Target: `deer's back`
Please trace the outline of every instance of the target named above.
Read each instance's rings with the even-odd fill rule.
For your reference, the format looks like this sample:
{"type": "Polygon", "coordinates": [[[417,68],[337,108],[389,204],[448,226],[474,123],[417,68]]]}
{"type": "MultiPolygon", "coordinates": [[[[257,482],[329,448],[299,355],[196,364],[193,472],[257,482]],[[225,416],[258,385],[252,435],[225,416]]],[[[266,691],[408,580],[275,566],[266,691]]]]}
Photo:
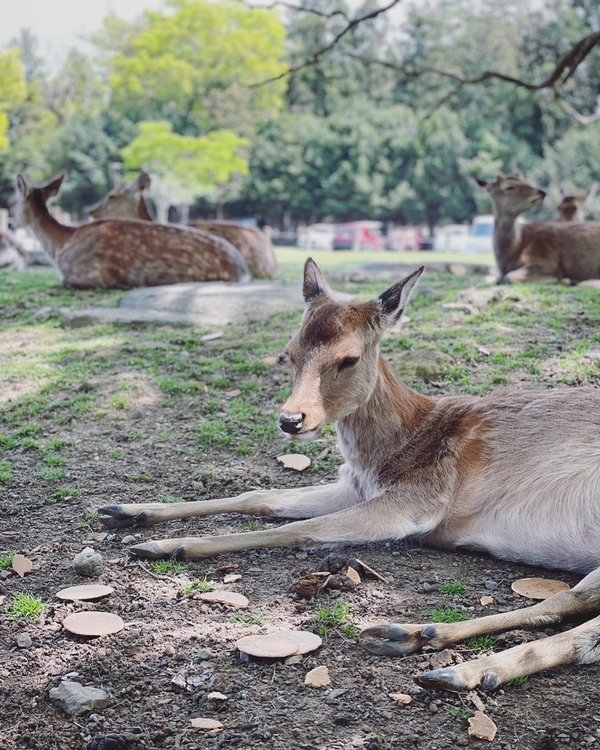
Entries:
{"type": "Polygon", "coordinates": [[[600,222],[565,223],[560,221],[539,223],[523,224],[521,231],[521,256],[519,265],[526,265],[545,275],[552,275],[558,278],[567,278],[578,281],[600,277],[600,222]]]}
{"type": "Polygon", "coordinates": [[[277,273],[277,261],[271,241],[265,232],[253,227],[247,227],[224,221],[210,221],[194,221],[190,224],[195,228],[212,234],[225,239],[237,248],[247,261],[251,274],[257,278],[271,278],[277,273]]]}
{"type": "Polygon", "coordinates": [[[189,281],[211,281],[215,280],[236,281],[245,280],[248,275],[247,265],[241,255],[230,243],[191,228],[183,228],[132,220],[125,221],[105,220],[80,227],[59,253],[57,260],[65,285],[83,288],[98,287],[105,288],[116,287],[123,288],[156,285],[189,281]]]}

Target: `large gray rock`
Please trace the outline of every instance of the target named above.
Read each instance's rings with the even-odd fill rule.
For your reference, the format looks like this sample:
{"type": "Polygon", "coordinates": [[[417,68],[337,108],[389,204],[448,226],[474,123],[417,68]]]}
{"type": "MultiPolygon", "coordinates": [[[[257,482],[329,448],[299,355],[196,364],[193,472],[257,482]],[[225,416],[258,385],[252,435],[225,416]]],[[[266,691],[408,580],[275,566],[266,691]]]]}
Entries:
{"type": "Polygon", "coordinates": [[[102,555],[90,547],[86,547],[73,558],[73,565],[75,572],[82,576],[91,577],[96,577],[102,573],[104,565],[102,555]]]}
{"type": "Polygon", "coordinates": [[[50,700],[56,704],[66,713],[72,717],[77,715],[85,711],[90,711],[103,708],[108,704],[109,696],[104,690],[97,688],[84,686],[77,682],[71,681],[63,681],[58,687],[50,689],[49,694],[50,700]]]}

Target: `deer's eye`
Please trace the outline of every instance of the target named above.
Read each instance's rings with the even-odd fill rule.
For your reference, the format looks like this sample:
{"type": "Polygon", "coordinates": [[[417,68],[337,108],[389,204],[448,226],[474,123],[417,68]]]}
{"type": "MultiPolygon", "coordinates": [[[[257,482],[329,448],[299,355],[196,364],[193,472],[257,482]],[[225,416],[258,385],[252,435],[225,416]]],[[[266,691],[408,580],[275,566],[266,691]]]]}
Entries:
{"type": "Polygon", "coordinates": [[[345,357],[338,365],[338,371],[342,371],[355,366],[359,361],[360,357],[345,357]]]}

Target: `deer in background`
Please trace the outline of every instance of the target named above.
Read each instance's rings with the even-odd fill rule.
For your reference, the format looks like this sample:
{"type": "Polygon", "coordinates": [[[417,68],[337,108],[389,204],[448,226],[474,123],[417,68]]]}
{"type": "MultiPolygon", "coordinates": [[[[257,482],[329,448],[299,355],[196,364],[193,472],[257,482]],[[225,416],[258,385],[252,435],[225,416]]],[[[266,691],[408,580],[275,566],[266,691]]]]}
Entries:
{"type": "Polygon", "coordinates": [[[362,632],[363,645],[373,653],[405,656],[427,646],[440,649],[466,638],[518,628],[544,626],[571,618],[588,618],[587,622],[567,632],[452,667],[428,672],[417,679],[421,685],[453,689],[492,689],[515,678],[567,663],[590,663],[600,660],[600,390],[575,389],[535,392],[508,390],[482,397],[460,396],[437,398],[422,395],[397,382],[378,349],[383,332],[396,324],[423,269],[417,270],[370,302],[337,302],[313,260],[305,264],[303,291],[306,307],[302,326],[287,347],[294,370],[294,388],[279,414],[279,428],[293,440],[312,436],[327,422],[336,422],[339,448],[345,461],[336,483],[283,490],[253,490],[234,497],[166,505],[162,503],[107,505],[99,510],[99,520],[107,526],[117,528],[230,512],[301,519],[278,527],[243,533],[146,541],[129,548],[134,555],[146,558],[172,557],[190,560],[251,549],[280,546],[354,544],[419,537],[427,544],[443,548],[470,547],[505,559],[588,573],[575,588],[527,608],[454,624],[395,624],[374,626],[362,632]]]}
{"type": "MultiPolygon", "coordinates": [[[[189,226],[225,239],[238,249],[247,262],[252,276],[256,278],[273,278],[277,271],[277,262],[274,250],[270,240],[266,233],[254,227],[246,227],[230,222],[214,220],[198,221],[190,221],[189,226]]],[[[115,187],[105,198],[90,210],[90,215],[96,219],[136,218],[145,221],[154,221],[143,194],[151,186],[151,177],[143,171],[137,178],[127,185],[115,187]]]]}
{"type": "Polygon", "coordinates": [[[23,270],[29,263],[29,259],[26,251],[16,239],[12,235],[9,231],[0,230],[0,270],[23,270]]]}
{"type": "Polygon", "coordinates": [[[585,221],[584,203],[589,200],[593,199],[598,187],[598,183],[593,183],[587,191],[575,194],[566,194],[561,187],[561,194],[562,198],[560,203],[557,208],[558,217],[556,218],[560,221],[571,222],[575,221],[580,222],[585,221]]]}
{"type": "Polygon", "coordinates": [[[527,184],[519,174],[499,175],[492,181],[477,180],[478,184],[486,190],[492,198],[495,219],[494,232],[494,252],[502,280],[512,282],[532,280],[542,281],[568,279],[572,282],[577,282],[600,278],[600,222],[549,222],[521,223],[516,221],[519,215],[539,207],[545,196],[545,192],[537,187],[527,184]]]}
{"type": "Polygon", "coordinates": [[[100,221],[73,228],[60,223],[49,213],[47,201],[58,194],[63,176],[39,187],[31,186],[21,174],[17,176],[17,207],[21,221],[31,227],[61,275],[64,287],[80,289],[97,288],[126,288],[192,281],[245,281],[249,276],[246,262],[235,248],[226,241],[190,228],[149,224],[141,221],[100,221]]]}

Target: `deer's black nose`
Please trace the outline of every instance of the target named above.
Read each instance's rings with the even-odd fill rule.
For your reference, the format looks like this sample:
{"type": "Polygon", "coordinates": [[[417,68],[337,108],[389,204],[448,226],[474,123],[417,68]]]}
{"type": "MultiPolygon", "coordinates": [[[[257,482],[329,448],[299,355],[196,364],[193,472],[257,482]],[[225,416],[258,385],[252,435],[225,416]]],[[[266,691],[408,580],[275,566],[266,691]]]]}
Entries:
{"type": "Polygon", "coordinates": [[[281,414],[279,418],[279,426],[282,431],[291,434],[298,434],[302,428],[306,414],[302,413],[297,414],[281,414]]]}

